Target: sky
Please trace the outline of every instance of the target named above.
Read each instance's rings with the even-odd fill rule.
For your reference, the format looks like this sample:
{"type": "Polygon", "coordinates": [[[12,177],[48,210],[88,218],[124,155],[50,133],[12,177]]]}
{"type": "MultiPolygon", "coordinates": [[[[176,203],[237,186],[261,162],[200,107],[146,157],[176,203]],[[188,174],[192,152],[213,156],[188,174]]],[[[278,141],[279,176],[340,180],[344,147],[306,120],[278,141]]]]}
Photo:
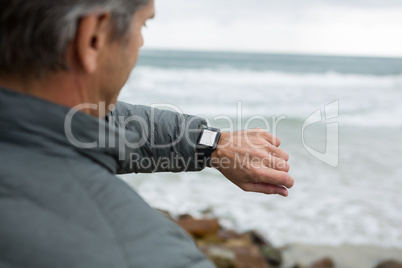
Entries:
{"type": "Polygon", "coordinates": [[[281,53],[372,56],[402,57],[402,0],[396,0],[246,0],[155,0],[156,16],[154,20],[147,23],[148,27],[143,32],[145,39],[145,48],[154,49],[235,51],[281,53]]]}

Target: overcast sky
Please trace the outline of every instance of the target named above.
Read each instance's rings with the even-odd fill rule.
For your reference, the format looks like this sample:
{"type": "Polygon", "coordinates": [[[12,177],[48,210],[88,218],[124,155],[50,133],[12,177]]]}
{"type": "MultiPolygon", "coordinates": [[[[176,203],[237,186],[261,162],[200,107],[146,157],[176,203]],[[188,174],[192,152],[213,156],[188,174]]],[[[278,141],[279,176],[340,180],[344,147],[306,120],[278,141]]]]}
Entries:
{"type": "Polygon", "coordinates": [[[243,51],[321,54],[383,56],[393,56],[402,57],[402,0],[380,0],[376,1],[364,0],[155,0],[156,8],[156,18],[148,24],[148,28],[144,30],[146,48],[243,51]]]}

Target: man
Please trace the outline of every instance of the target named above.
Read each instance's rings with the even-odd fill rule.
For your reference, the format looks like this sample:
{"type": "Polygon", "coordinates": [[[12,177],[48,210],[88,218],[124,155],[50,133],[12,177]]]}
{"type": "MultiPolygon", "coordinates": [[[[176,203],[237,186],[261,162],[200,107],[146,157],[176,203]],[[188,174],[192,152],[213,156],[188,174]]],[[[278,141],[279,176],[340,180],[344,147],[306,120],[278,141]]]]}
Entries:
{"type": "Polygon", "coordinates": [[[243,190],[286,196],[294,181],[288,174],[288,155],[278,148],[280,141],[265,131],[255,130],[219,134],[215,129],[204,129],[205,121],[201,118],[117,102],[119,92],[137,61],[139,50],[143,43],[141,28],[154,14],[154,0],[61,0],[56,2],[48,0],[12,1],[0,1],[0,263],[0,267],[86,267],[214,267],[198,250],[193,241],[175,224],[148,206],[136,193],[113,175],[130,172],[201,171],[209,162],[243,190]],[[146,159],[152,160],[171,155],[178,156],[181,160],[166,166],[132,164],[133,160],[146,159]],[[247,157],[265,159],[258,165],[236,165],[247,157]],[[201,143],[208,131],[215,139],[210,146],[201,143]],[[132,159],[133,154],[140,157],[132,159]]]}

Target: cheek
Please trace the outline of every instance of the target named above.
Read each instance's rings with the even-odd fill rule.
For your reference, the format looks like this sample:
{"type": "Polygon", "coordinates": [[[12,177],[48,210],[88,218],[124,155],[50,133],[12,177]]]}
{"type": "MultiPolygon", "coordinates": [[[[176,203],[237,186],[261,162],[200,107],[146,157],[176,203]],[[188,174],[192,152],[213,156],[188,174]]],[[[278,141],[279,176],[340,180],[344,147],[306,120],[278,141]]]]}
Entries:
{"type": "Polygon", "coordinates": [[[142,29],[137,29],[136,33],[134,34],[134,38],[133,42],[135,47],[135,49],[139,50],[143,45],[144,43],[142,32],[142,29]]]}
{"type": "Polygon", "coordinates": [[[138,34],[134,35],[130,45],[129,48],[130,51],[128,52],[131,54],[129,58],[132,59],[132,67],[134,67],[134,66],[137,61],[139,55],[139,51],[142,46],[143,46],[144,42],[143,37],[141,31],[139,31],[138,34]]]}

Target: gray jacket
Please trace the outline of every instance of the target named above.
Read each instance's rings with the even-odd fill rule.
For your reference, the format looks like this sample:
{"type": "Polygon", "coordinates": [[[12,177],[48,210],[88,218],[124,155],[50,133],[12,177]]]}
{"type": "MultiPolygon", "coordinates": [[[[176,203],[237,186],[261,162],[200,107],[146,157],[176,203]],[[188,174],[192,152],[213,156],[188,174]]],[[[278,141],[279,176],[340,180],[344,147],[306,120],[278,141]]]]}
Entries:
{"type": "Polygon", "coordinates": [[[69,117],[69,109],[45,101],[0,88],[0,267],[43,268],[71,267],[94,268],[108,267],[165,268],[181,268],[188,267],[201,268],[214,267],[198,250],[193,240],[173,222],[150,207],[138,194],[114,175],[127,172],[194,171],[201,170],[202,166],[196,165],[194,144],[198,135],[197,131],[204,121],[200,118],[121,103],[104,121],[79,112],[69,117]],[[172,157],[173,154],[183,160],[169,166],[141,165],[138,157],[151,160],[160,157],[172,157]],[[71,120],[71,128],[64,125],[71,120]],[[187,138],[179,138],[184,133],[187,138]]]}

